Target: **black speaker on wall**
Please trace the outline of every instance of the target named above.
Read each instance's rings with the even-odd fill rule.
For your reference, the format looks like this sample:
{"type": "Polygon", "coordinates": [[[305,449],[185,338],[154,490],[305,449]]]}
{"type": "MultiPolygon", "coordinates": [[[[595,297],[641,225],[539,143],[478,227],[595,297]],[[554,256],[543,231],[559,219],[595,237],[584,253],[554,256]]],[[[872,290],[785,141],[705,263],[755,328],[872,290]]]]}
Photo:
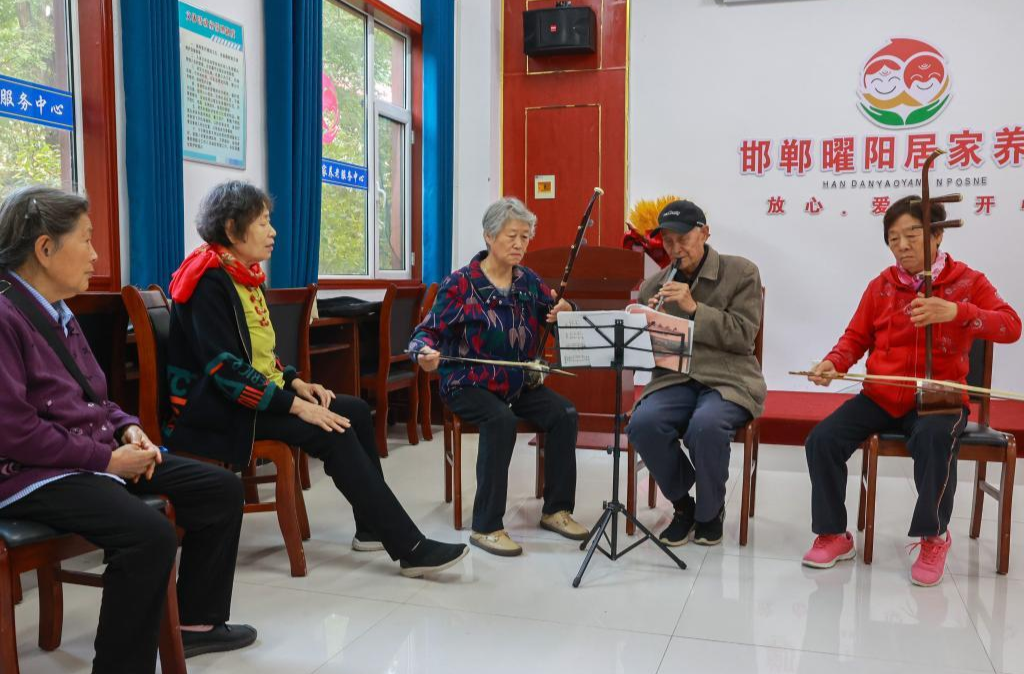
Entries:
{"type": "Polygon", "coordinates": [[[593,9],[589,7],[575,7],[560,4],[554,8],[523,11],[524,33],[524,53],[530,56],[538,56],[594,53],[596,49],[597,21],[593,9]]]}

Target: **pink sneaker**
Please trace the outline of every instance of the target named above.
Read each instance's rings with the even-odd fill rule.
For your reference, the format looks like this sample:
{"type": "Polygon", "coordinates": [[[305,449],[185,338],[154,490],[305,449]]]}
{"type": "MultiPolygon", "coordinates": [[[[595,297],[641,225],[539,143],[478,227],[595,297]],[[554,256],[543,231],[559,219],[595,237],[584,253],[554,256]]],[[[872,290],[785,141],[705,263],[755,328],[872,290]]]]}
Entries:
{"type": "Polygon", "coordinates": [[[951,536],[948,531],[944,540],[938,537],[921,538],[920,542],[909,546],[911,551],[916,547],[920,547],[920,552],[911,569],[911,579],[913,584],[925,587],[935,586],[941,582],[944,574],[944,566],[948,550],[951,545],[951,536]]]}
{"type": "Polygon", "coordinates": [[[829,568],[833,566],[839,561],[852,559],[857,555],[852,536],[848,531],[842,534],[832,535],[818,535],[811,548],[804,556],[802,562],[806,566],[816,568],[829,568]]]}

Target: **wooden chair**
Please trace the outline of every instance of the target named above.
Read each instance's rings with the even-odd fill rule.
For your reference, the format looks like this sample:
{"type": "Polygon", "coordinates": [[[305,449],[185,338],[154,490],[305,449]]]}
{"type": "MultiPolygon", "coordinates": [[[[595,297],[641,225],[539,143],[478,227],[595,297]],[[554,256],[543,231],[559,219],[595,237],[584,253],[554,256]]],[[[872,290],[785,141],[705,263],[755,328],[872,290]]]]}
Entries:
{"type": "MultiPolygon", "coordinates": [[[[752,419],[735,433],[733,442],[743,443],[744,449],[743,475],[741,496],[739,544],[744,547],[747,543],[749,520],[754,514],[759,443],[759,419],[752,419]]],[[[761,321],[754,342],[754,354],[759,365],[763,368],[763,343],[765,292],[762,287],[761,308],[761,321]]],[[[646,467],[633,448],[630,447],[628,469],[631,483],[635,483],[638,472],[646,467]]],[[[648,506],[652,508],[656,507],[658,490],[654,477],[648,474],[648,506]]],[[[632,526],[627,526],[627,534],[633,534],[632,526]]]]}
{"type": "MultiPolygon", "coordinates": [[[[980,532],[985,495],[992,496],[999,506],[996,571],[1000,574],[1008,574],[1011,536],[1013,487],[1017,454],[1014,435],[992,429],[989,425],[990,401],[989,397],[976,397],[979,404],[978,421],[968,423],[961,437],[959,460],[976,462],[971,523],[969,533],[971,539],[978,539],[980,532]],[[1001,479],[998,488],[985,480],[988,462],[1002,464],[1001,479]]],[[[874,526],[879,456],[910,457],[906,445],[907,438],[900,433],[883,433],[873,435],[863,444],[860,503],[858,511],[858,529],[864,532],[863,558],[864,564],[870,564],[873,558],[874,526]]],[[[989,388],[991,384],[993,346],[991,341],[976,340],[972,346],[967,384],[989,388]]]]}
{"type": "MultiPolygon", "coordinates": [[[[276,353],[286,365],[291,365],[297,369],[298,377],[308,382],[312,382],[309,329],[313,304],[316,300],[317,287],[314,283],[304,288],[280,289],[268,289],[265,293],[272,323],[284,327],[284,331],[275,333],[277,338],[276,353]],[[290,330],[292,326],[298,327],[295,331],[290,330]]],[[[300,485],[303,490],[309,490],[311,486],[307,453],[294,449],[300,485]]],[[[251,491],[258,503],[258,493],[254,487],[251,491]]]]}
{"type": "MultiPolygon", "coordinates": [[[[26,521],[0,519],[0,673],[19,674],[14,606],[20,599],[19,574],[35,569],[38,579],[39,605],[39,648],[48,651],[56,650],[60,645],[62,637],[63,609],[62,583],[103,587],[102,575],[62,570],[60,565],[63,561],[98,549],[80,536],[62,533],[44,525],[26,521]]],[[[162,671],[168,674],[185,674],[186,670],[183,647],[180,635],[176,586],[176,566],[172,566],[161,619],[159,650],[162,671]]],[[[162,509],[173,520],[172,506],[159,496],[140,497],[148,505],[162,509]]]]}
{"type": "MultiPolygon", "coordinates": [[[[275,331],[277,342],[275,351],[284,364],[296,367],[298,377],[308,382],[311,378],[309,335],[310,318],[316,295],[316,285],[310,284],[305,288],[267,289],[265,293],[272,324],[284,328],[279,332],[275,331]]],[[[245,502],[250,505],[261,503],[257,485],[276,482],[276,474],[256,475],[257,463],[265,463],[266,459],[254,460],[242,471],[245,484],[245,502]]],[[[296,447],[290,447],[295,459],[297,479],[301,490],[308,490],[311,486],[307,454],[296,447]]],[[[299,493],[296,498],[303,540],[308,540],[310,533],[303,495],[299,493]]]]}
{"type": "MultiPolygon", "coordinates": [[[[443,412],[444,418],[444,457],[445,503],[453,503],[453,527],[458,531],[463,527],[462,508],[462,435],[469,433],[479,433],[479,428],[463,420],[459,416],[454,414],[446,407],[443,412]]],[[[537,433],[537,449],[535,497],[540,499],[543,489],[543,441],[544,435],[540,428],[528,422],[521,420],[516,428],[517,433],[537,433]]]]}
{"type": "MultiPolygon", "coordinates": [[[[462,434],[479,433],[478,427],[465,421],[445,407],[443,414],[445,503],[453,503],[453,526],[457,530],[462,529],[462,434]]],[[[577,436],[576,449],[606,450],[613,444],[614,415],[603,415],[591,414],[590,421],[592,430],[580,430],[577,436]]],[[[516,427],[516,433],[534,433],[535,437],[530,444],[535,444],[535,498],[542,498],[544,489],[545,435],[539,427],[522,419],[516,427]]],[[[636,490],[634,481],[627,484],[626,509],[633,515],[636,511],[636,490]]],[[[631,450],[627,450],[627,460],[631,465],[635,455],[631,450]]],[[[627,521],[627,533],[632,534],[633,524],[627,521]]],[[[632,381],[628,378],[628,386],[632,396],[632,381]]]]}
{"type": "Polygon", "coordinates": [[[361,373],[360,388],[374,396],[375,408],[375,429],[379,455],[385,458],[388,454],[387,440],[388,394],[394,391],[408,389],[409,408],[406,422],[409,444],[418,444],[417,424],[418,414],[417,367],[405,352],[414,328],[418,324],[424,289],[422,285],[401,288],[393,284],[388,287],[381,307],[378,349],[378,363],[375,371],[361,373]]]}
{"type": "MultiPolygon", "coordinates": [[[[427,442],[433,439],[431,424],[432,408],[431,381],[439,381],[439,375],[437,371],[431,372],[418,368],[417,375],[417,384],[419,404],[419,415],[422,435],[427,442]]],[[[420,323],[424,320],[434,303],[439,287],[438,283],[432,283],[427,289],[425,293],[420,314],[420,323]]]]}
{"type": "Polygon", "coordinates": [[[85,292],[65,301],[75,316],[94,355],[106,375],[109,399],[126,409],[126,345],[128,318],[120,292],[85,292]]]}
{"type": "MultiPolygon", "coordinates": [[[[246,485],[247,501],[243,508],[244,513],[276,511],[290,563],[292,576],[306,576],[307,568],[302,542],[310,537],[308,520],[296,469],[295,450],[284,442],[266,440],[254,442],[251,463],[243,472],[243,481],[246,485]],[[273,478],[276,488],[276,499],[270,502],[248,502],[254,489],[253,481],[262,481],[261,477],[254,476],[252,469],[259,460],[271,461],[275,466],[277,472],[273,478]]],[[[147,434],[154,438],[161,437],[161,429],[170,412],[165,376],[166,344],[169,336],[170,316],[169,306],[161,289],[154,286],[144,291],[127,285],[122,292],[129,315],[134,326],[139,357],[140,380],[139,387],[139,417],[147,434]]],[[[199,455],[188,455],[196,459],[222,464],[199,455]]],[[[308,310],[305,324],[308,331],[308,310]]]]}

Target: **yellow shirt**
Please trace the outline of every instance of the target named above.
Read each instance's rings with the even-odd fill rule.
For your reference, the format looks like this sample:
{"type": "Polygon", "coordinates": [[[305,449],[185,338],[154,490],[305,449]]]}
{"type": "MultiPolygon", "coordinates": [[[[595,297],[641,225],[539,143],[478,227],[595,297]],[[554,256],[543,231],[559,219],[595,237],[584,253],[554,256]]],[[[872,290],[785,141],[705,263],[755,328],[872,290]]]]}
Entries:
{"type": "Polygon", "coordinates": [[[232,279],[245,313],[246,322],[252,346],[252,366],[276,385],[283,388],[285,384],[283,373],[276,366],[277,358],[275,353],[276,337],[270,318],[266,300],[260,287],[248,287],[232,279]]]}

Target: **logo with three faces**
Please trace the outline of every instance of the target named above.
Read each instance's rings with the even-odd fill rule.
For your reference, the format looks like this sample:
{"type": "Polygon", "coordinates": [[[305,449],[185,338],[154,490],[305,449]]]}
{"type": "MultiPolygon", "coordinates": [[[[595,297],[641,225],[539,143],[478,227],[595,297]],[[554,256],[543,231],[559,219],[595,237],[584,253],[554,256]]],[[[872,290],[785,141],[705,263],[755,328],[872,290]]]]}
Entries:
{"type": "Polygon", "coordinates": [[[867,60],[862,70],[858,92],[859,108],[873,123],[886,128],[909,128],[924,125],[936,117],[947,107],[951,97],[951,87],[947,63],[943,55],[931,45],[919,40],[904,38],[894,38],[867,60]]]}

